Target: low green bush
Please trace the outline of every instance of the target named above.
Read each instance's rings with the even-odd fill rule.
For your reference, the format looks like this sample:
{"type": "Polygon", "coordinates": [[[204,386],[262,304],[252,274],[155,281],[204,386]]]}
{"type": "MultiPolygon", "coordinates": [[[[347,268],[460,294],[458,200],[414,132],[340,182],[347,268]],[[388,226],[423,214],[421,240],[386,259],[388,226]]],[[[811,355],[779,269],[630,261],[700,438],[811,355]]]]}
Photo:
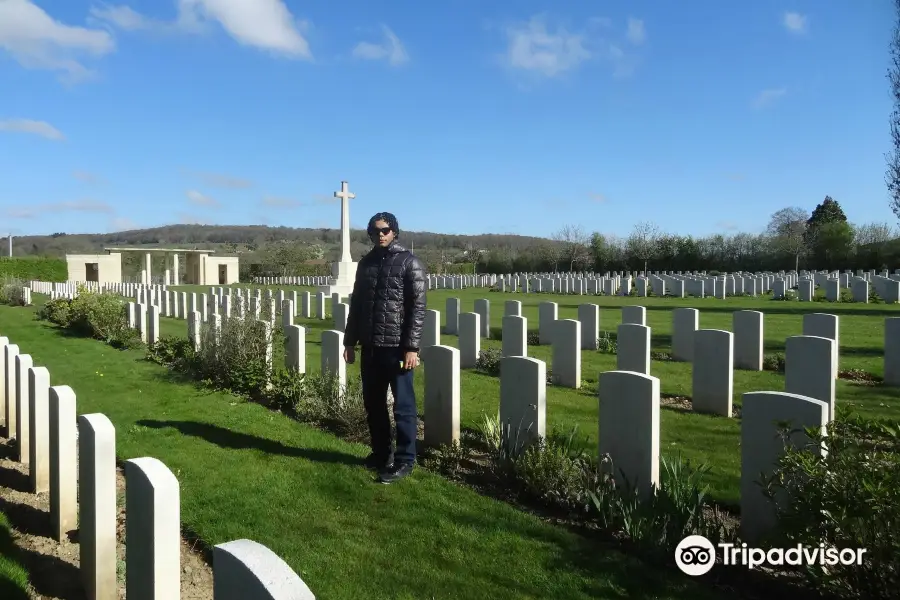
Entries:
{"type": "Polygon", "coordinates": [[[900,583],[900,444],[900,422],[865,419],[852,415],[838,415],[825,432],[815,429],[805,429],[810,442],[798,448],[788,443],[789,430],[783,429],[785,449],[773,475],[765,483],[764,491],[776,507],[779,529],[768,541],[771,547],[787,547],[802,544],[807,547],[866,548],[861,565],[812,566],[803,568],[803,574],[814,587],[843,598],[874,599],[896,598],[900,583]]]}
{"type": "MultiPolygon", "coordinates": [[[[509,489],[518,489],[522,495],[542,503],[595,521],[607,533],[622,537],[642,555],[649,559],[669,563],[678,544],[687,535],[703,535],[716,544],[720,541],[735,541],[737,534],[726,518],[709,501],[703,479],[709,469],[704,464],[696,468],[679,456],[661,458],[661,482],[649,497],[643,498],[631,486],[618,486],[613,476],[614,466],[607,455],[597,460],[587,449],[589,445],[576,439],[577,427],[566,434],[556,431],[532,444],[525,444],[522,432],[528,428],[503,426],[496,416],[484,416],[479,426],[481,445],[487,449],[487,462],[493,475],[509,489]]],[[[465,450],[445,449],[434,463],[446,473],[465,459],[465,450]]]]}
{"type": "Polygon", "coordinates": [[[480,351],[475,366],[476,370],[482,371],[483,373],[494,376],[499,376],[502,356],[501,351],[495,348],[490,348],[480,351]]]}
{"type": "Polygon", "coordinates": [[[342,391],[336,378],[319,372],[307,374],[276,367],[265,359],[267,346],[283,343],[283,331],[277,327],[267,333],[266,328],[256,319],[221,318],[221,327],[217,332],[211,324],[204,324],[201,330],[200,351],[195,351],[188,339],[176,337],[164,337],[148,348],[148,359],[214,388],[225,390],[265,403],[272,408],[286,413],[300,420],[323,428],[352,441],[366,441],[368,429],[359,380],[350,380],[342,391]]]}
{"type": "Polygon", "coordinates": [[[4,277],[0,276],[0,304],[15,306],[25,306],[25,296],[24,289],[26,285],[26,281],[13,277],[4,277]]]}
{"type": "Polygon", "coordinates": [[[182,373],[191,371],[196,368],[197,356],[191,343],[188,339],[175,336],[163,336],[153,343],[148,345],[148,360],[182,373]]]}
{"type": "Polygon", "coordinates": [[[771,354],[765,354],[763,358],[763,370],[778,372],[784,372],[785,368],[785,357],[784,353],[773,353],[771,354]]]}
{"type": "Polygon", "coordinates": [[[121,296],[113,293],[89,291],[81,287],[75,299],[62,298],[49,301],[42,306],[36,314],[37,318],[55,323],[73,333],[101,340],[113,347],[122,349],[138,347],[142,344],[139,331],[129,326],[121,296]]]}
{"type": "Polygon", "coordinates": [[[267,348],[281,338],[282,333],[280,328],[266,329],[260,321],[250,318],[222,318],[219,331],[208,323],[202,325],[200,350],[193,364],[198,378],[210,382],[214,387],[230,390],[243,395],[258,397],[266,387],[272,376],[273,366],[267,358],[267,348]]]}
{"type": "Polygon", "coordinates": [[[605,331],[601,331],[598,338],[597,337],[598,352],[605,354],[617,354],[617,340],[616,336],[605,331]]]}

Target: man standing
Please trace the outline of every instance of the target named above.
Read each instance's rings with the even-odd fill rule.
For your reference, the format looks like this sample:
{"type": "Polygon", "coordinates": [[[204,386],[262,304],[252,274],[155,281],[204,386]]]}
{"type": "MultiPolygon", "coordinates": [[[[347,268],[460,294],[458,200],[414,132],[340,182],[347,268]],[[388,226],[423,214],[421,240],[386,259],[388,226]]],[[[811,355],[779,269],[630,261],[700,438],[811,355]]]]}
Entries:
{"type": "Polygon", "coordinates": [[[425,266],[418,258],[396,241],[400,232],[397,220],[392,213],[380,212],[370,219],[367,230],[374,247],[358,264],[345,333],[344,360],[351,365],[355,361],[356,345],[360,344],[362,389],[370,434],[372,452],[366,460],[367,467],[377,470],[381,483],[391,483],[411,474],[416,459],[417,409],[412,372],[419,363],[419,345],[425,318],[426,302],[425,266]],[[389,385],[394,397],[393,413],[396,426],[396,451],[392,450],[392,434],[387,405],[387,392],[389,385]]]}

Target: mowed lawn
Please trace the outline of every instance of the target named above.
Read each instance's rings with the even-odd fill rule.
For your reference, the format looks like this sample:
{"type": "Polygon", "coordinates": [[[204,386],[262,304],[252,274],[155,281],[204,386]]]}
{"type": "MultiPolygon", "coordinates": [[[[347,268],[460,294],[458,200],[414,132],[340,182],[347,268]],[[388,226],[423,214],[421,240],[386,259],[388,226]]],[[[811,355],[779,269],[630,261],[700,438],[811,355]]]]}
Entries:
{"type": "Polygon", "coordinates": [[[0,511],[0,597],[4,600],[29,600],[29,575],[15,557],[15,547],[10,524],[6,516],[0,511]]]}
{"type": "MultiPolygon", "coordinates": [[[[266,545],[289,563],[321,599],[491,598],[495,599],[682,598],[722,598],[710,589],[671,571],[656,571],[575,533],[546,523],[507,504],[480,495],[421,469],[400,485],[380,486],[360,463],[368,450],[228,394],[210,392],[172,379],[166,369],[145,360],[144,350],[120,351],[93,340],[69,336],[53,326],[33,320],[34,309],[0,306],[0,332],[51,372],[51,385],[69,385],[76,391],[79,414],[103,412],[117,428],[117,453],[123,459],[149,455],[164,461],[181,483],[182,521],[210,545],[247,537],[266,545]]],[[[186,324],[164,319],[164,330],[182,335],[186,324]]]]}
{"type": "MultiPolygon", "coordinates": [[[[839,315],[840,369],[861,369],[880,377],[883,373],[884,321],[886,317],[900,317],[900,305],[781,301],[772,300],[770,296],[719,299],[586,296],[491,292],[483,288],[428,291],[428,308],[440,311],[443,332],[447,297],[461,298],[461,312],[473,312],[475,299],[489,298],[491,327],[501,327],[505,300],[519,300],[530,331],[538,329],[538,305],[545,301],[557,302],[560,319],[577,319],[577,306],[585,302],[600,305],[600,330],[614,334],[621,321],[621,306],[645,305],[652,336],[653,351],[671,352],[672,310],[681,306],[699,309],[699,328],[732,330],[732,314],[739,310],[756,310],[764,312],[765,353],[783,353],[786,337],[802,334],[802,317],[804,313],[821,312],[839,315]]],[[[705,463],[713,467],[707,477],[713,500],[736,509],[739,501],[740,456],[739,437],[740,419],[703,415],[664,405],[661,416],[661,446],[664,454],[680,453],[694,464],[705,463]]],[[[598,433],[597,380],[600,372],[616,369],[616,356],[593,351],[582,351],[583,389],[577,390],[547,385],[547,429],[567,432],[577,425],[579,435],[590,450],[595,451],[598,433]]],[[[864,385],[838,380],[836,393],[838,410],[851,410],[866,417],[900,418],[900,388],[864,385]]],[[[499,378],[464,369],[461,379],[461,422],[464,427],[477,428],[484,415],[495,415],[499,405],[499,378]]],[[[693,365],[687,363],[653,360],[650,374],[660,379],[661,394],[691,397],[693,365]]],[[[769,371],[755,372],[734,370],[734,405],[740,407],[743,393],[754,391],[784,391],[784,375],[769,371]]],[[[333,328],[328,298],[326,320],[295,318],[295,323],[307,328],[307,370],[319,370],[321,331],[333,328]]],[[[163,319],[163,334],[187,336],[186,321],[163,319]]],[[[545,361],[552,368],[551,346],[529,346],[528,355],[545,361]]],[[[312,291],[315,304],[315,288],[243,285],[236,287],[312,291]]],[[[441,334],[441,344],[457,346],[457,336],[441,334]]],[[[422,411],[423,375],[418,373],[416,387],[422,411]]],[[[208,293],[209,287],[181,286],[182,291],[208,293]]],[[[500,347],[499,340],[482,340],[482,349],[500,347]]],[[[358,365],[349,365],[347,377],[358,377],[358,365]]]]}

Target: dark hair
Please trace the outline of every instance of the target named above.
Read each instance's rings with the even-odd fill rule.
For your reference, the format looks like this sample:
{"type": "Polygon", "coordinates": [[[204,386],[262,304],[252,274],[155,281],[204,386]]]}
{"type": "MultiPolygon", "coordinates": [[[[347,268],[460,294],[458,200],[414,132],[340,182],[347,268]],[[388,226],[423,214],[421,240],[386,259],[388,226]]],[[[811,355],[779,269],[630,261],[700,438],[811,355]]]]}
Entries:
{"type": "Polygon", "coordinates": [[[386,222],[391,229],[395,233],[395,238],[399,238],[400,232],[398,221],[392,213],[386,212],[380,212],[372,216],[367,227],[367,233],[371,236],[375,229],[375,222],[380,220],[386,222]]]}

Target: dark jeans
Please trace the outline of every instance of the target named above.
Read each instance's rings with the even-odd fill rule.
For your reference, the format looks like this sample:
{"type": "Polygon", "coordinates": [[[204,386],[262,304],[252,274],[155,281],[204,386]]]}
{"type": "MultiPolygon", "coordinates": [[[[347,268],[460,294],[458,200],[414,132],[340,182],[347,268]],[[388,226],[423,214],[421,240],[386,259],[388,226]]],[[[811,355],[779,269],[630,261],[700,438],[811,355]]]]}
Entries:
{"type": "Polygon", "coordinates": [[[387,392],[389,385],[394,398],[393,411],[396,428],[396,450],[393,454],[395,462],[414,462],[416,457],[417,419],[416,399],[413,383],[414,370],[401,369],[400,364],[406,353],[398,347],[363,347],[361,351],[360,364],[363,396],[371,439],[372,452],[381,458],[388,459],[391,455],[393,437],[387,405],[387,392]]]}

